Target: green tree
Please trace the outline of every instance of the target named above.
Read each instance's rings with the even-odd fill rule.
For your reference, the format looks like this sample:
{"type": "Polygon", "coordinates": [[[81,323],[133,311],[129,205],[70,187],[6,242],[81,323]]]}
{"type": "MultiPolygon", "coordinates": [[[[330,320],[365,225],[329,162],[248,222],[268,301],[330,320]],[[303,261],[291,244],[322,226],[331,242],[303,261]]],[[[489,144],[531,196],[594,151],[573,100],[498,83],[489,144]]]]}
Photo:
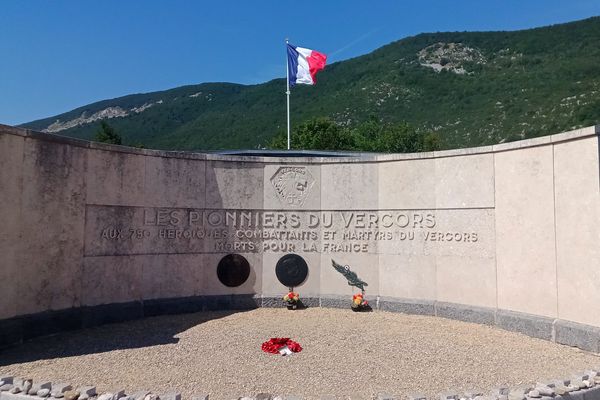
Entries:
{"type": "MultiPolygon", "coordinates": [[[[356,145],[352,130],[339,126],[328,118],[314,118],[303,123],[293,130],[291,136],[291,149],[316,150],[355,150],[356,145]]],[[[287,137],[285,133],[281,131],[270,143],[269,147],[276,149],[287,149],[287,137]]]]}
{"type": "Polygon", "coordinates": [[[442,138],[438,132],[430,132],[425,134],[423,140],[423,151],[436,151],[441,150],[443,146],[443,142],[442,138]]]}
{"type": "Polygon", "coordinates": [[[377,139],[375,151],[393,153],[402,153],[419,152],[423,151],[423,135],[419,134],[412,126],[407,123],[397,123],[399,124],[387,125],[385,128],[377,139]]]}
{"type": "Polygon", "coordinates": [[[96,132],[95,139],[98,142],[113,144],[122,145],[122,139],[119,134],[115,132],[114,128],[110,126],[107,122],[101,121],[100,129],[96,132]]]}

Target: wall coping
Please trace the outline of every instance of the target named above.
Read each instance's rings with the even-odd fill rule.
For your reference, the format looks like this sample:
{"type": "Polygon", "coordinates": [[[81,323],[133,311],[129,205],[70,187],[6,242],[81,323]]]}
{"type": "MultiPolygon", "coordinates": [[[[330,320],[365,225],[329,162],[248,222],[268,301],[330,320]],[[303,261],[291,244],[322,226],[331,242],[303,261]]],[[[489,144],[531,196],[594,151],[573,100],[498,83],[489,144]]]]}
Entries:
{"type": "Polygon", "coordinates": [[[329,164],[370,163],[411,160],[443,158],[503,152],[550,145],[565,142],[583,139],[600,135],[600,125],[594,125],[561,133],[506,143],[487,146],[418,153],[397,153],[391,154],[369,153],[356,153],[356,156],[336,157],[272,157],[241,155],[227,155],[203,152],[154,150],[150,149],[139,149],[126,146],[105,144],[48,133],[44,133],[27,129],[0,124],[0,134],[5,134],[85,148],[138,155],[172,158],[230,162],[241,162],[271,164],[329,164]]]}

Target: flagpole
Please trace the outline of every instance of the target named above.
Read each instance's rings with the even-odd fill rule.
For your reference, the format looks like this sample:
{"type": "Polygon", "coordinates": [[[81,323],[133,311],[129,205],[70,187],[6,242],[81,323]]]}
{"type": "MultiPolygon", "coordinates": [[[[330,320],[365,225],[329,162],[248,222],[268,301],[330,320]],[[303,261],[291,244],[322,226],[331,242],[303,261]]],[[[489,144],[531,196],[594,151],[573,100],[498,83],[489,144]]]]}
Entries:
{"type": "Polygon", "coordinates": [[[287,149],[290,150],[290,96],[289,73],[288,56],[287,45],[289,44],[289,40],[287,38],[285,39],[286,45],[286,78],[287,88],[286,92],[287,100],[287,149]]]}

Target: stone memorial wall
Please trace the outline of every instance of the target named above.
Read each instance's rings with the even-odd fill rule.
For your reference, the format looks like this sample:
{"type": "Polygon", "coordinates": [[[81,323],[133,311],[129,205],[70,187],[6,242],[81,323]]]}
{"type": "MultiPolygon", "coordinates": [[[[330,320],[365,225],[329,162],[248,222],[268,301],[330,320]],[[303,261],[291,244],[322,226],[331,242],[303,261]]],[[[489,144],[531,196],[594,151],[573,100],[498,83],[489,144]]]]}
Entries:
{"type": "Polygon", "coordinates": [[[0,264],[0,345],[58,331],[163,313],[278,305],[287,289],[276,277],[277,261],[291,252],[305,260],[309,275],[296,289],[308,306],[348,306],[355,290],[331,265],[331,260],[350,266],[367,284],[366,295],[378,309],[431,314],[490,324],[600,352],[600,180],[598,126],[551,136],[494,146],[429,153],[299,158],[256,157],[143,150],[94,143],[0,125],[0,264]]]}

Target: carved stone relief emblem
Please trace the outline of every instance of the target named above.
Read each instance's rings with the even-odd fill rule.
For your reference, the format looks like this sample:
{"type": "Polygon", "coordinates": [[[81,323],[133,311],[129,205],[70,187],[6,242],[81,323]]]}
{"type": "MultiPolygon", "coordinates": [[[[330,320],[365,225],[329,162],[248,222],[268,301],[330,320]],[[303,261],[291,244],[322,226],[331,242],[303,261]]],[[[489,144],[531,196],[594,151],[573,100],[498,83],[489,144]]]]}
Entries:
{"type": "Polygon", "coordinates": [[[309,170],[305,167],[293,166],[287,167],[280,167],[272,177],[271,182],[282,204],[290,206],[302,206],[310,194],[315,181],[309,170]]]}

